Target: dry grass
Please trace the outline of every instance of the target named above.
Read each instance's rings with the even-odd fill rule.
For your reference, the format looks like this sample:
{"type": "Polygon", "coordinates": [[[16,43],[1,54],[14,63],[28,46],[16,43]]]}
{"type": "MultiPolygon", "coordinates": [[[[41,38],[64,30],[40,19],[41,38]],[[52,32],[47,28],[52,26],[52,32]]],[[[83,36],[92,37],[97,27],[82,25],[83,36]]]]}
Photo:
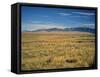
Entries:
{"type": "Polygon", "coordinates": [[[90,33],[80,32],[23,32],[22,35],[22,49],[21,54],[22,52],[21,62],[22,60],[21,66],[22,64],[21,70],[33,70],[46,69],[50,69],[67,68],[73,68],[84,67],[88,67],[92,66],[94,62],[95,46],[95,39],[94,35],[90,33]]]}

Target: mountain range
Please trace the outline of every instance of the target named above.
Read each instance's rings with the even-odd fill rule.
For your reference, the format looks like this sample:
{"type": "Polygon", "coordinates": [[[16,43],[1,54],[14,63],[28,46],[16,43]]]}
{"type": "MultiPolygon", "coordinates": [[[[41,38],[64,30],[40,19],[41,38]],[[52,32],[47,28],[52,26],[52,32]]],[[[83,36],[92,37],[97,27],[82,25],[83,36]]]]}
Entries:
{"type": "Polygon", "coordinates": [[[65,32],[70,31],[75,31],[84,32],[95,33],[95,29],[94,28],[82,27],[77,27],[73,28],[66,28],[62,29],[60,28],[56,28],[44,29],[39,29],[31,32],[57,32],[61,31],[65,32]]]}

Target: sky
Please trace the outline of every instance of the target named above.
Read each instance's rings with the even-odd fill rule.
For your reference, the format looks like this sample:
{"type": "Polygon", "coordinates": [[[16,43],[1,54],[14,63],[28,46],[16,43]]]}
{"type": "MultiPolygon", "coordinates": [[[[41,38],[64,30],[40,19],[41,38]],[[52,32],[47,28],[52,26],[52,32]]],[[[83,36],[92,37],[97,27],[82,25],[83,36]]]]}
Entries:
{"type": "Polygon", "coordinates": [[[76,9],[60,8],[53,8],[39,7],[23,6],[21,8],[21,23],[22,31],[32,31],[40,29],[44,29],[57,28],[63,28],[61,29],[67,28],[80,27],[84,27],[95,28],[95,10],[90,10],[76,9]]]}

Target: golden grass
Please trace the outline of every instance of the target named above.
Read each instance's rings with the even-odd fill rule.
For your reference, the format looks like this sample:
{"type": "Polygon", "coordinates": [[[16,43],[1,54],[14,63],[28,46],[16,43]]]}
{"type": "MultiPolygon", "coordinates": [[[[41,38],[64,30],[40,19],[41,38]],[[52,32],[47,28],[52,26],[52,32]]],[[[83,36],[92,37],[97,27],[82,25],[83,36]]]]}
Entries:
{"type": "Polygon", "coordinates": [[[94,62],[95,46],[95,39],[94,34],[83,32],[23,32],[22,35],[21,43],[22,47],[21,56],[22,54],[21,61],[21,70],[31,70],[48,69],[52,69],[67,68],[71,68],[86,67],[90,67],[92,66],[94,62]]]}

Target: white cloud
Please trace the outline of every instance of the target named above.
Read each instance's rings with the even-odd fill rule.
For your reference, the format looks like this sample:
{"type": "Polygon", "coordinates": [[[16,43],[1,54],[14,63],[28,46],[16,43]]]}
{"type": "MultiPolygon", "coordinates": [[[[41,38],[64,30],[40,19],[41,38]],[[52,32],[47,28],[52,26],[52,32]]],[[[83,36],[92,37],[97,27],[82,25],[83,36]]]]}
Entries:
{"type": "Polygon", "coordinates": [[[95,24],[83,24],[84,27],[95,28],[95,24]]]}
{"type": "Polygon", "coordinates": [[[67,13],[62,13],[64,12],[60,13],[56,13],[62,16],[68,16],[72,14],[67,13]]]}
{"type": "Polygon", "coordinates": [[[55,24],[28,24],[26,25],[22,25],[22,30],[32,31],[40,29],[44,29],[57,28],[64,29],[65,27],[66,26],[55,24]]]}
{"type": "Polygon", "coordinates": [[[92,15],[96,15],[94,13],[90,13],[82,12],[71,12],[77,14],[78,14],[91,16],[92,15]]]}

